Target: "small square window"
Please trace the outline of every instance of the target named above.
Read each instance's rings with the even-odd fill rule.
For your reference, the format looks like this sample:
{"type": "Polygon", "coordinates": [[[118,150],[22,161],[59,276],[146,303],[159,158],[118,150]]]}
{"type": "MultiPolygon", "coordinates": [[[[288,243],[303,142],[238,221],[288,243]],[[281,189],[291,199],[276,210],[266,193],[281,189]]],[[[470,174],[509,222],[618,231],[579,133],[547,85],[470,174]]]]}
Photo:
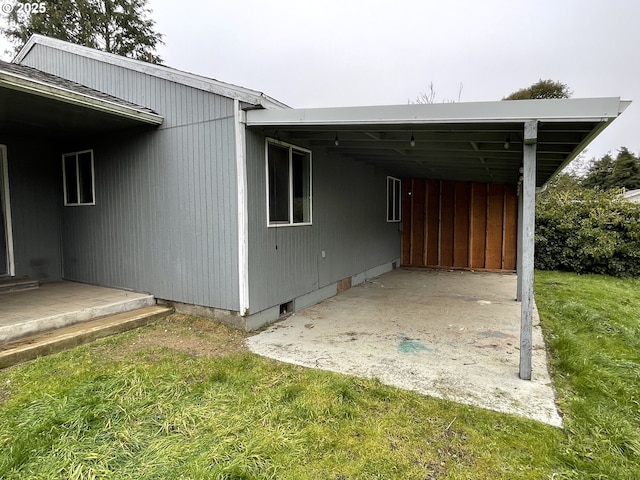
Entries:
{"type": "Polygon", "coordinates": [[[95,199],[94,190],[95,186],[93,152],[91,149],[86,151],[67,153],[62,156],[64,197],[64,206],[95,205],[95,199]]]}
{"type": "Polygon", "coordinates": [[[311,152],[301,148],[278,141],[267,139],[267,145],[266,166],[267,170],[268,214],[268,226],[289,225],[311,225],[312,202],[311,171],[311,152]]]}
{"type": "Polygon", "coordinates": [[[387,222],[401,222],[401,183],[400,179],[388,176],[387,179],[387,222]]]}

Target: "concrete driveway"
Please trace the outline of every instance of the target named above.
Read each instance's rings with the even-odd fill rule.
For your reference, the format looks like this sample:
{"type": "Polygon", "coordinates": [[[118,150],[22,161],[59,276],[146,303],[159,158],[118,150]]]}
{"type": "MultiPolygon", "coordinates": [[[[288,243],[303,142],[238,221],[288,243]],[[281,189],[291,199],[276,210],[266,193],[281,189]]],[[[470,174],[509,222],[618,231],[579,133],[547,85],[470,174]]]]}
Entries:
{"type": "Polygon", "coordinates": [[[520,306],[515,300],[516,276],[512,274],[397,269],[353,288],[319,304],[290,316],[247,340],[248,348],[255,353],[285,362],[359,376],[379,378],[383,383],[458,402],[527,417],[556,426],[561,426],[562,422],[556,407],[553,387],[547,368],[546,353],[536,310],[534,316],[533,381],[525,381],[518,378],[520,306]]]}

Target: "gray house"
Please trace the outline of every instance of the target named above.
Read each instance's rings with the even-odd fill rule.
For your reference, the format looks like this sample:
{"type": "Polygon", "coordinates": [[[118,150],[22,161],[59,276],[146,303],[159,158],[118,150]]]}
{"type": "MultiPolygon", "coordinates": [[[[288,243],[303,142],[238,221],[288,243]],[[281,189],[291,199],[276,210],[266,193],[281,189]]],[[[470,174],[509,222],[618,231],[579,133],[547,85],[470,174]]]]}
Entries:
{"type": "Polygon", "coordinates": [[[635,190],[631,190],[624,192],[624,198],[633,203],[640,203],[640,189],[633,189],[635,190]]]}
{"type": "Polygon", "coordinates": [[[518,294],[523,303],[523,346],[526,353],[526,330],[531,317],[534,191],[574,157],[629,104],[617,98],[358,107],[296,110],[259,92],[165,67],[125,58],[41,36],[33,36],[12,63],[0,63],[0,194],[3,215],[0,233],[0,276],[27,276],[45,282],[62,279],[147,292],[182,309],[196,311],[245,328],[254,328],[277,319],[281,314],[303,308],[400,265],[518,271],[521,281],[518,294]]]}

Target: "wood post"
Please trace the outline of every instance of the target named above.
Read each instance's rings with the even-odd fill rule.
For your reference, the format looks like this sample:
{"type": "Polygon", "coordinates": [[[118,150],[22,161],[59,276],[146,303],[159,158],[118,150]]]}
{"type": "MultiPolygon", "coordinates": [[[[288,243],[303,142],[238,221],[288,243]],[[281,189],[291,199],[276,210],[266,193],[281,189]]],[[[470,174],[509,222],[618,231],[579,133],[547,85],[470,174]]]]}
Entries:
{"type": "Polygon", "coordinates": [[[521,192],[522,202],[522,218],[520,234],[521,236],[522,254],[519,260],[521,268],[519,274],[521,278],[521,319],[519,376],[525,380],[531,380],[532,374],[532,326],[533,304],[534,257],[535,207],[536,165],[537,121],[530,121],[525,123],[523,153],[523,179],[521,192]]]}

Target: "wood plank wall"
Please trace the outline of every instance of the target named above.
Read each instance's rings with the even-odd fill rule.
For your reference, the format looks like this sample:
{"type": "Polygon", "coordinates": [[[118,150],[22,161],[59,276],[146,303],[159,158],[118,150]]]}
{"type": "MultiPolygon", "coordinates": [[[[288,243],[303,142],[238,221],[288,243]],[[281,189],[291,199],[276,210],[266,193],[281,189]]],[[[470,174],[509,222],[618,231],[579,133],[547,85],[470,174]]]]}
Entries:
{"type": "Polygon", "coordinates": [[[421,179],[403,179],[402,184],[402,218],[403,222],[402,245],[402,264],[406,266],[433,267],[447,267],[514,271],[516,267],[517,217],[517,188],[512,185],[444,181],[421,179]]]}

